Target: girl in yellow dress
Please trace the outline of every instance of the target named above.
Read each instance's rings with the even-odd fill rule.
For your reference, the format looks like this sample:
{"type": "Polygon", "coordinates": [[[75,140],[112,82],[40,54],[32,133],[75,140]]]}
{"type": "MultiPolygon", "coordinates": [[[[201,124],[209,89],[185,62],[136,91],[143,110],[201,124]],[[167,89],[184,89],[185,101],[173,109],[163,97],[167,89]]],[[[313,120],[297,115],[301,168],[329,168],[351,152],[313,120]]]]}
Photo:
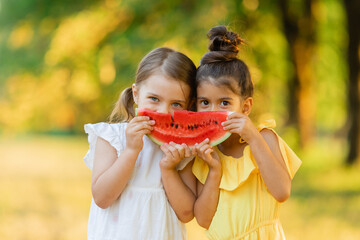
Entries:
{"type": "Polygon", "coordinates": [[[228,139],[216,147],[209,146],[207,139],[201,143],[196,145],[193,150],[196,155],[192,170],[198,180],[197,187],[197,198],[194,208],[194,214],[199,224],[206,229],[209,239],[228,239],[247,240],[262,239],[266,240],[275,239],[285,239],[282,227],[279,220],[279,210],[281,203],[289,198],[291,190],[291,181],[301,164],[300,160],[288,146],[274,131],[275,123],[272,119],[256,127],[249,117],[253,103],[253,86],[247,65],[237,57],[238,46],[244,42],[236,33],[229,31],[223,25],[211,29],[208,34],[210,40],[209,51],[202,57],[197,74],[197,111],[228,111],[233,112],[223,124],[223,128],[233,133],[228,139]]]}

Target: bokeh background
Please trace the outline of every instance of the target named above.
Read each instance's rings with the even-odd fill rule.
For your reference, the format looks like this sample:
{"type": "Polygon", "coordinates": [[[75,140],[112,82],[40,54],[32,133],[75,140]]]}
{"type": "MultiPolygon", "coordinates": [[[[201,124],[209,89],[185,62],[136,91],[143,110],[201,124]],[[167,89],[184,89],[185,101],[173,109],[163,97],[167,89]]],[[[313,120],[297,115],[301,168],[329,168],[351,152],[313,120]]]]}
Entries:
{"type": "MultiPolygon", "coordinates": [[[[292,195],[283,205],[281,217],[287,239],[360,239],[360,217],[359,116],[360,0],[197,0],[155,0],[149,1],[121,0],[0,0],[0,239],[18,240],[49,239],[86,239],[87,220],[91,197],[90,183],[91,173],[82,160],[88,149],[87,137],[83,131],[83,124],[106,121],[122,89],[131,85],[134,80],[137,64],[146,53],[156,47],[167,46],[187,54],[198,66],[202,55],[207,51],[206,33],[212,26],[225,25],[239,33],[246,43],[238,54],[249,66],[255,86],[255,102],[251,118],[256,122],[273,117],[277,122],[277,131],[299,155],[304,163],[293,180],[292,195]]],[[[189,240],[205,239],[203,230],[193,221],[187,224],[189,240]]]]}

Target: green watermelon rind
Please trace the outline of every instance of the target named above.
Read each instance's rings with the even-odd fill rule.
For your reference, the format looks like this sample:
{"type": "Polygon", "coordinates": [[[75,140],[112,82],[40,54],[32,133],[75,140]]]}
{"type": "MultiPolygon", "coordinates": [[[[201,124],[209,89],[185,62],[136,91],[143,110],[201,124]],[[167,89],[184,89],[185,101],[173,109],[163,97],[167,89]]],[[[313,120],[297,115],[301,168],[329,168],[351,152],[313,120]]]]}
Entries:
{"type": "MultiPolygon", "coordinates": [[[[208,145],[215,146],[223,142],[228,138],[229,138],[231,134],[230,132],[226,132],[224,136],[214,141],[211,141],[208,145]]],[[[150,140],[159,145],[163,145],[165,142],[159,140],[154,137],[150,134],[147,134],[147,136],[150,140]]],[[[138,108],[135,108],[135,116],[138,116],[138,108]]],[[[234,112],[228,112],[228,116],[229,115],[234,112]]],[[[191,146],[189,147],[194,147],[192,146],[191,146]]]]}
{"type": "Polygon", "coordinates": [[[230,137],[231,133],[229,132],[227,132],[223,137],[215,141],[210,142],[211,147],[212,146],[215,146],[223,142],[228,138],[230,137]]]}
{"type": "Polygon", "coordinates": [[[160,141],[157,139],[153,137],[152,136],[151,134],[147,134],[147,135],[149,138],[150,139],[155,143],[159,145],[163,145],[165,142],[160,141]]]}

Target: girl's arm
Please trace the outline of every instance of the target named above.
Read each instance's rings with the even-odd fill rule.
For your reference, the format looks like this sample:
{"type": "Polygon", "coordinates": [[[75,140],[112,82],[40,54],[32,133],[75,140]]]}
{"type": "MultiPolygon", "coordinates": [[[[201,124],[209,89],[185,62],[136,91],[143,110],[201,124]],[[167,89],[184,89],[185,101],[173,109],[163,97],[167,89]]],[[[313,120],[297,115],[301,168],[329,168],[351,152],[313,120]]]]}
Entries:
{"type": "Polygon", "coordinates": [[[175,168],[178,163],[185,157],[190,157],[191,155],[190,149],[185,145],[181,145],[173,143],[161,145],[161,148],[165,155],[163,159],[160,162],[161,175],[163,184],[167,197],[179,220],[185,223],[193,219],[194,215],[193,210],[194,204],[196,197],[196,180],[192,172],[192,167],[193,161],[188,164],[182,171],[178,172],[175,168]]]}
{"type": "Polygon", "coordinates": [[[208,164],[209,168],[209,172],[206,180],[204,185],[198,181],[197,186],[197,194],[198,196],[194,208],[194,214],[196,218],[199,225],[207,229],[209,228],[216,211],[219,199],[220,189],[219,189],[222,173],[221,163],[217,154],[208,143],[208,139],[207,139],[195,147],[194,151],[208,164]]]}
{"type": "Polygon", "coordinates": [[[143,146],[142,136],[151,132],[154,121],[150,121],[148,117],[136,117],[130,121],[126,129],[126,146],[123,152],[117,158],[117,152],[110,144],[110,143],[101,138],[97,139],[95,151],[94,162],[92,177],[92,192],[95,203],[101,208],[107,208],[118,198],[124,189],[132,173],[139,153],[143,146]]]}
{"type": "Polygon", "coordinates": [[[277,137],[271,130],[265,129],[260,132],[258,136],[253,138],[249,143],[252,153],[257,163],[262,177],[269,191],[277,201],[282,202],[286,201],[289,197],[291,192],[291,179],[287,170],[283,157],[282,157],[277,137]]]}
{"type": "Polygon", "coordinates": [[[260,172],[265,184],[269,191],[276,200],[280,202],[283,202],[289,198],[291,190],[291,179],[288,172],[283,158],[280,151],[277,136],[270,130],[265,129],[259,133],[259,132],[248,117],[244,114],[238,113],[233,113],[228,117],[228,121],[224,122],[224,129],[228,130],[232,133],[238,133],[249,145],[256,162],[259,168],[260,172]]]}

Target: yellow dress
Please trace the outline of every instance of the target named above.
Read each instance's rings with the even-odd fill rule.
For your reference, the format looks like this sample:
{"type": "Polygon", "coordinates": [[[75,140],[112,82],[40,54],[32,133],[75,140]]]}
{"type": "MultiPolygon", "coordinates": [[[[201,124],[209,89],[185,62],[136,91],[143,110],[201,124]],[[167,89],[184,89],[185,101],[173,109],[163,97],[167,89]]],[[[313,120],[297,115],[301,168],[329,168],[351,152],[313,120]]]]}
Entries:
{"type": "MultiPolygon", "coordinates": [[[[273,196],[269,193],[261,176],[255,160],[252,154],[249,146],[246,146],[242,158],[235,158],[222,154],[215,146],[215,149],[219,154],[223,170],[223,174],[220,185],[220,194],[217,209],[210,226],[206,232],[209,239],[224,240],[233,239],[240,240],[281,240],[285,238],[281,224],[279,220],[279,209],[281,204],[275,200],[273,196]]],[[[277,136],[281,152],[291,179],[293,178],[296,172],[301,165],[301,161],[282,139],[274,132],[277,136]]],[[[197,179],[204,184],[206,180],[209,170],[207,164],[200,158],[196,156],[192,170],[197,179]]],[[[258,130],[260,131],[265,128],[271,129],[275,127],[275,121],[271,120],[259,125],[258,130]]]]}

